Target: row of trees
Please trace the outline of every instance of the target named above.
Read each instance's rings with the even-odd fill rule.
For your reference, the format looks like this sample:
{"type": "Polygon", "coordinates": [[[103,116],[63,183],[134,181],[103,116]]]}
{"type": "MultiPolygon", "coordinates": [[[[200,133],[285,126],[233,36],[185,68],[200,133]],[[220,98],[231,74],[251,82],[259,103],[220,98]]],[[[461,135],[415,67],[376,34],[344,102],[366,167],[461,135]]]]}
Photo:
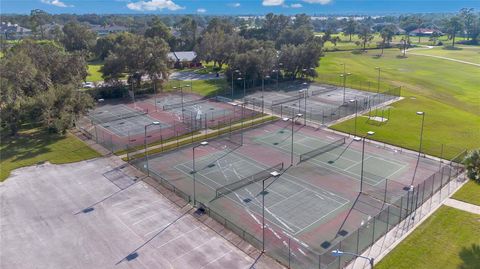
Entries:
{"type": "Polygon", "coordinates": [[[39,123],[51,130],[57,132],[62,132],[71,127],[76,117],[84,113],[93,106],[93,99],[88,95],[81,94],[77,89],[80,83],[87,76],[87,66],[84,55],[80,53],[72,53],[65,51],[63,47],[54,42],[37,42],[26,40],[9,49],[0,61],[1,100],[0,127],[3,131],[7,131],[14,136],[24,122],[32,122],[39,123]]]}

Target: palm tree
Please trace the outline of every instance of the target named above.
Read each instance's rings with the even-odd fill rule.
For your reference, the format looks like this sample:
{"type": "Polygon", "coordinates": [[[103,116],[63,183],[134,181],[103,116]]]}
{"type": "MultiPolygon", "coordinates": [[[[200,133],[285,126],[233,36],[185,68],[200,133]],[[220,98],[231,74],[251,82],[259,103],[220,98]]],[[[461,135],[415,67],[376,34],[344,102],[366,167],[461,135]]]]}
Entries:
{"type": "Polygon", "coordinates": [[[393,25],[387,25],[381,30],[380,34],[382,38],[382,50],[381,54],[382,56],[384,52],[384,48],[386,43],[389,45],[395,33],[395,29],[394,29],[393,25]]]}
{"type": "Polygon", "coordinates": [[[471,179],[479,183],[480,183],[480,150],[477,149],[472,151],[466,156],[465,160],[465,164],[467,171],[467,176],[471,179]]]}

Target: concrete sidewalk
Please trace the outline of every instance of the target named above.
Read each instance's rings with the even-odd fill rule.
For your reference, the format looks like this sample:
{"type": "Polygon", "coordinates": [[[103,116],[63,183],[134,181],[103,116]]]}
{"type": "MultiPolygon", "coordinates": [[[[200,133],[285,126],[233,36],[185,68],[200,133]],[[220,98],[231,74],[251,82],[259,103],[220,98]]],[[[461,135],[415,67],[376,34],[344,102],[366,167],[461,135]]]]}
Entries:
{"type": "Polygon", "coordinates": [[[468,212],[480,215],[480,206],[475,205],[457,200],[450,198],[448,198],[444,203],[445,205],[458,209],[468,212]]]}

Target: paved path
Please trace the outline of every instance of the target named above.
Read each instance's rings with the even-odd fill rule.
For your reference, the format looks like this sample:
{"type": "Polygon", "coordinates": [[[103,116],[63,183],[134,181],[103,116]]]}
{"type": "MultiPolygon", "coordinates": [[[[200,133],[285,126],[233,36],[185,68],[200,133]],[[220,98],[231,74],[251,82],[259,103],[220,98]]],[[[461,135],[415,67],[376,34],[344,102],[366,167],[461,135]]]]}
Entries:
{"type": "Polygon", "coordinates": [[[480,216],[480,206],[475,205],[457,200],[450,198],[446,200],[445,200],[444,204],[451,207],[465,211],[476,214],[479,214],[480,216]]]}
{"type": "Polygon", "coordinates": [[[420,48],[416,48],[408,49],[405,51],[409,54],[419,56],[431,57],[440,59],[452,61],[465,64],[473,65],[479,67],[480,67],[480,64],[470,62],[456,59],[452,58],[445,57],[441,56],[424,54],[420,53],[412,53],[409,51],[418,50],[428,50],[433,48],[433,46],[421,46],[420,48]]]}

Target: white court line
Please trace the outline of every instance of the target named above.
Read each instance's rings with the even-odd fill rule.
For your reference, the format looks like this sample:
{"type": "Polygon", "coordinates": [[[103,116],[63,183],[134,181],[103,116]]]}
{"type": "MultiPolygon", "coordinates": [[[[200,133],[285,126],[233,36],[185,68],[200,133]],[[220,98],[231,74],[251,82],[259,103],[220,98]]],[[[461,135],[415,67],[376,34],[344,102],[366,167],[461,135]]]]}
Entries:
{"type": "Polygon", "coordinates": [[[204,268],[210,264],[211,264],[222,258],[227,255],[233,251],[231,248],[230,250],[225,253],[217,258],[216,258],[213,260],[204,265],[205,266],[200,267],[200,269],[203,269],[204,268]]]}
{"type": "Polygon", "coordinates": [[[129,214],[129,213],[139,209],[146,208],[146,207],[160,202],[164,202],[162,201],[154,201],[154,202],[147,204],[142,204],[142,205],[121,213],[123,215],[129,214]]]}
{"type": "Polygon", "coordinates": [[[157,248],[161,248],[166,245],[172,242],[193,232],[200,228],[201,227],[197,226],[196,227],[192,229],[187,232],[183,233],[182,234],[175,237],[162,244],[158,246],[155,247],[157,248]]]}
{"type": "Polygon", "coordinates": [[[144,233],[144,237],[146,237],[153,233],[157,233],[162,230],[174,224],[176,224],[180,222],[184,221],[184,215],[177,215],[179,216],[174,216],[175,218],[174,220],[166,224],[162,227],[158,229],[151,231],[145,234],[144,233]]]}
{"type": "Polygon", "coordinates": [[[153,217],[153,216],[157,216],[158,214],[159,213],[154,213],[156,214],[153,214],[147,217],[141,219],[133,223],[132,226],[136,225],[144,221],[153,217]]]}
{"type": "Polygon", "coordinates": [[[213,237],[203,243],[192,249],[179,256],[178,256],[170,262],[173,262],[181,258],[186,255],[187,255],[197,249],[210,242],[211,241],[216,239],[217,238],[213,237]]]}

